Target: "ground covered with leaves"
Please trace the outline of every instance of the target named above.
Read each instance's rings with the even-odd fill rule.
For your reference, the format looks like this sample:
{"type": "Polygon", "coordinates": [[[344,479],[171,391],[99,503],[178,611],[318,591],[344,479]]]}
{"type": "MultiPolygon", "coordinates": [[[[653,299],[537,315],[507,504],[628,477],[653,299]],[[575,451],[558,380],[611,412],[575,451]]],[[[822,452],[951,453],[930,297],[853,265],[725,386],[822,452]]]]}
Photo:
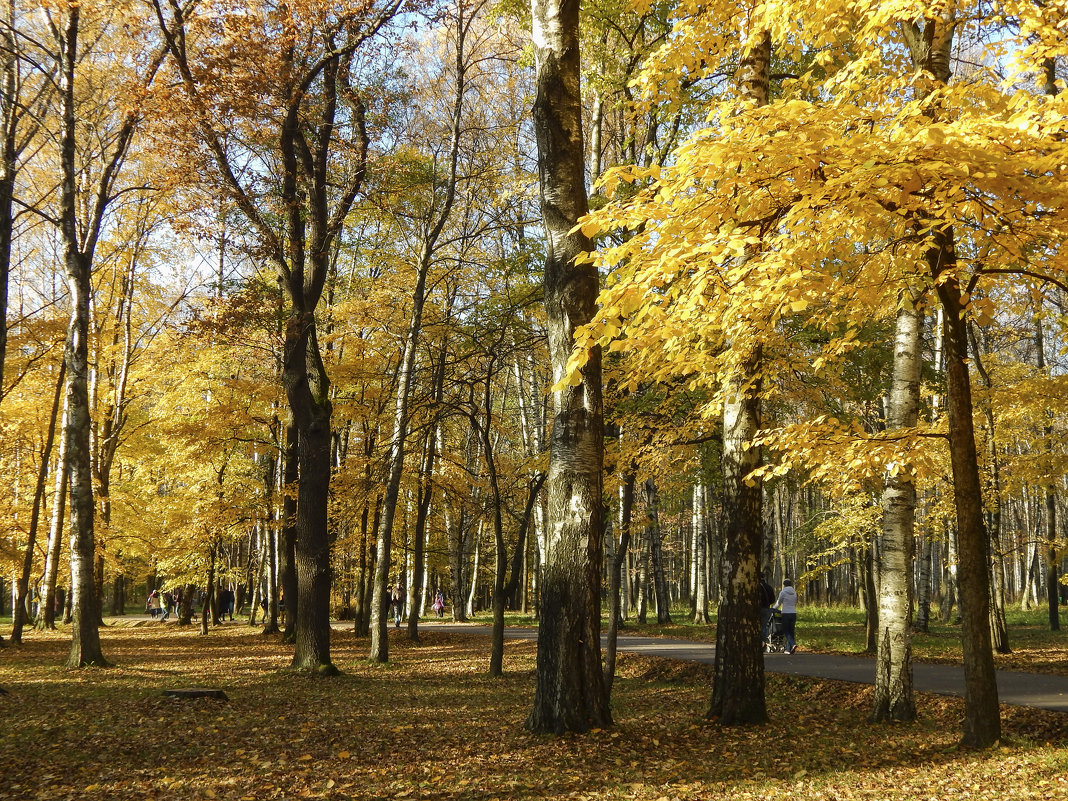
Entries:
{"type": "Polygon", "coordinates": [[[70,643],[64,635],[32,634],[25,645],[0,650],[0,655],[0,769],[0,799],[182,799],[478,799],[632,799],[639,801],[718,799],[779,799],[788,795],[811,799],[1068,799],[1068,715],[1003,706],[1005,737],[999,748],[978,753],[957,748],[963,703],[954,699],[919,695],[921,718],[915,725],[875,726],[867,723],[871,689],[853,684],[768,675],[768,700],[772,724],[728,730],[704,719],[712,683],[707,666],[622,654],[613,695],[614,727],[580,736],[536,737],[522,727],[533,694],[534,643],[507,642],[505,678],[487,678],[489,638],[427,624],[421,644],[410,644],[404,630],[391,631],[391,664],[367,663],[368,643],[337,631],[331,651],[343,675],[324,679],[288,670],[290,648],[236,622],[202,637],[197,630],[157,624],[103,630],[104,652],[115,668],[69,671],[62,667],[70,643]],[[192,686],[222,687],[230,700],[180,700],[163,697],[162,690],[192,686]]]}

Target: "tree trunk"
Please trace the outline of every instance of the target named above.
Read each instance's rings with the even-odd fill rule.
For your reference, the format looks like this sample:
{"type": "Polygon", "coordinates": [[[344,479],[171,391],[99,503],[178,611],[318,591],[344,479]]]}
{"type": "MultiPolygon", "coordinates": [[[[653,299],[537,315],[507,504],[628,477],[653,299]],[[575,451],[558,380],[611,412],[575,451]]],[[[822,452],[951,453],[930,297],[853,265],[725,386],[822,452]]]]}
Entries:
{"type": "MultiPolygon", "coordinates": [[[[418,642],[418,627],[422,609],[422,599],[425,582],[425,551],[427,522],[434,492],[434,472],[437,455],[440,415],[436,415],[429,423],[424,443],[418,490],[414,531],[413,575],[409,587],[409,600],[408,635],[410,640],[418,642]]],[[[434,365],[432,384],[432,401],[437,409],[443,400],[447,355],[447,349],[443,341],[434,365]]],[[[450,299],[449,312],[455,294],[450,299]]]]}
{"type": "Polygon", "coordinates": [[[931,584],[933,551],[931,534],[926,531],[923,541],[923,546],[920,559],[920,567],[917,582],[917,609],[913,629],[918,632],[928,633],[929,629],[931,594],[931,584]]]}
{"type": "MultiPolygon", "coordinates": [[[[1005,607],[1005,591],[1004,553],[1001,543],[1001,505],[1000,460],[995,433],[995,419],[992,405],[988,399],[983,405],[983,411],[987,426],[989,469],[989,487],[987,515],[993,562],[991,576],[991,617],[990,622],[992,643],[996,652],[1004,654],[1011,653],[1008,637],[1005,607]]],[[[988,390],[994,385],[984,367],[974,325],[969,324],[968,329],[974,363],[981,378],[988,390]]]]}
{"type": "Polygon", "coordinates": [[[628,551],[631,538],[632,515],[636,480],[633,472],[628,470],[623,477],[620,517],[620,533],[619,540],[609,573],[609,626],[606,641],[604,676],[606,692],[610,695],[614,682],[618,635],[622,617],[620,608],[621,598],[621,574],[627,562],[628,551]]]}
{"type": "Polygon", "coordinates": [[[56,463],[52,510],[42,592],[42,601],[36,624],[37,629],[55,629],[55,616],[57,609],[57,583],[63,540],[65,532],[67,488],[69,476],[67,454],[68,446],[66,422],[68,413],[64,406],[61,422],[61,434],[56,463]]]}
{"type": "MultiPolygon", "coordinates": [[[[53,400],[52,410],[43,447],[34,494],[22,572],[16,583],[16,599],[13,605],[13,622],[11,636],[11,642],[21,645],[23,628],[28,618],[27,603],[30,578],[32,572],[37,536],[57,422],[59,416],[65,383],[65,362],[60,368],[53,400]]],[[[50,598],[42,598],[42,603],[50,602],[50,598]]]]}
{"type": "Polygon", "coordinates": [[[968,360],[968,347],[964,307],[957,275],[952,229],[942,228],[932,232],[934,243],[928,251],[928,260],[944,315],[946,352],[948,436],[954,485],[960,567],[958,579],[961,597],[963,652],[965,675],[965,714],[963,742],[972,747],[990,747],[1000,739],[1000,714],[990,632],[990,544],[982,516],[983,504],[975,440],[968,360]]]}
{"type": "Polygon", "coordinates": [[[693,554],[694,565],[693,574],[693,623],[707,626],[710,622],[708,611],[709,600],[708,585],[708,557],[709,543],[707,519],[706,493],[704,484],[699,484],[694,488],[693,554]]]}
{"type": "MultiPolygon", "coordinates": [[[[1046,578],[1048,617],[1050,631],[1060,631],[1059,612],[1059,556],[1057,544],[1056,510],[1056,499],[1055,486],[1052,480],[1044,485],[1046,578]]],[[[1046,368],[1044,349],[1043,325],[1040,318],[1035,320],[1035,344],[1037,357],[1036,364],[1040,375],[1044,375],[1046,368]]],[[[1048,422],[1044,429],[1047,448],[1052,448],[1053,427],[1048,422]]]]}
{"type": "MultiPolygon", "coordinates": [[[[723,414],[723,505],[724,535],[721,596],[718,615],[713,694],[708,716],[728,725],[767,722],[759,596],[763,534],[762,482],[745,480],[761,461],[760,449],[752,444],[761,423],[759,367],[762,359],[759,349],[754,349],[741,363],[740,374],[732,378],[727,388],[723,414]]],[[[740,93],[759,107],[768,104],[769,72],[772,45],[770,32],[763,30],[743,58],[739,68],[740,93]]]]}
{"type": "Polygon", "coordinates": [[[297,580],[296,609],[292,608],[292,595],[286,594],[286,628],[292,623],[294,631],[294,651],[292,667],[331,676],[338,672],[330,657],[330,614],[329,605],[331,586],[330,541],[328,525],[332,407],[329,397],[329,383],[318,347],[313,312],[290,320],[290,326],[300,326],[300,344],[287,358],[286,376],[287,392],[298,430],[299,473],[294,554],[297,580]]]}
{"type": "Polygon", "coordinates": [[[63,165],[62,204],[62,230],[65,249],[64,261],[72,307],[65,351],[68,458],[70,481],[72,540],[71,559],[72,646],[67,663],[69,667],[106,665],[99,637],[100,608],[94,582],[95,549],[94,528],[94,502],[91,470],[88,345],[91,287],[92,254],[81,251],[77,216],[76,121],[75,70],[78,62],[79,6],[73,4],[68,10],[65,28],[60,34],[62,123],[61,154],[63,165]]]}
{"type": "MultiPolygon", "coordinates": [[[[554,422],[550,439],[550,461],[547,483],[549,516],[540,582],[541,598],[535,696],[527,727],[536,733],[586,731],[612,723],[600,653],[600,595],[603,554],[602,492],[603,426],[600,350],[594,348],[580,373],[578,384],[553,391],[554,422]]],[[[593,319],[599,283],[596,270],[590,264],[576,264],[576,255],[591,250],[590,240],[575,226],[587,211],[580,83],[579,0],[532,0],[532,23],[537,77],[532,119],[537,140],[541,204],[546,241],[544,285],[550,357],[555,383],[565,379],[575,328],[593,319]]]]}
{"type": "Polygon", "coordinates": [[[657,624],[662,625],[671,623],[670,602],[664,564],[662,540],[658,509],[658,495],[654,479],[645,480],[644,487],[648,540],[652,565],[653,585],[657,611],[657,624]]]}
{"type": "Polygon", "coordinates": [[[388,644],[385,596],[391,562],[392,529],[400,490],[409,424],[409,398],[414,378],[414,367],[421,333],[427,276],[434,260],[440,236],[451,215],[456,195],[462,112],[466,88],[466,61],[465,38],[471,19],[464,16],[461,9],[454,21],[455,90],[452,109],[450,146],[448,158],[449,170],[444,186],[438,187],[443,193],[442,200],[428,210],[423,226],[412,299],[412,308],[397,383],[392,434],[389,451],[389,469],[377,538],[378,565],[375,580],[370,631],[371,635],[370,660],[388,662],[388,644]]]}
{"type": "Polygon", "coordinates": [[[296,635],[295,628],[296,613],[299,606],[299,594],[296,568],[297,498],[299,491],[299,429],[291,413],[286,425],[284,450],[280,460],[282,495],[280,516],[274,544],[275,573],[272,579],[272,591],[269,598],[268,619],[264,634],[282,631],[282,642],[294,644],[296,635]],[[286,612],[284,623],[279,623],[282,609],[286,612]]]}
{"type": "MultiPolygon", "coordinates": [[[[916,502],[916,490],[910,464],[899,464],[886,480],[882,497],[883,516],[881,545],[878,563],[879,576],[878,625],[875,689],[870,720],[874,722],[915,720],[916,712],[913,690],[909,622],[910,603],[911,553],[916,502]]],[[[890,432],[914,427],[917,422],[920,403],[920,383],[922,316],[911,291],[907,290],[900,299],[896,325],[892,386],[890,391],[887,427],[890,432]]]]}
{"type": "MultiPolygon", "coordinates": [[[[975,747],[989,747],[1000,739],[1000,719],[990,631],[990,544],[983,519],[982,490],[976,449],[968,358],[969,354],[965,308],[958,271],[954,229],[939,220],[918,217],[913,221],[918,230],[928,231],[925,258],[942,309],[947,391],[946,406],[957,525],[965,687],[965,714],[963,743],[975,747]]],[[[949,83],[953,36],[958,24],[954,5],[924,19],[923,29],[911,22],[902,26],[914,66],[930,78],[929,84],[916,86],[921,98],[949,83]]],[[[932,123],[937,123],[938,105],[933,103],[926,111],[932,123]]]]}

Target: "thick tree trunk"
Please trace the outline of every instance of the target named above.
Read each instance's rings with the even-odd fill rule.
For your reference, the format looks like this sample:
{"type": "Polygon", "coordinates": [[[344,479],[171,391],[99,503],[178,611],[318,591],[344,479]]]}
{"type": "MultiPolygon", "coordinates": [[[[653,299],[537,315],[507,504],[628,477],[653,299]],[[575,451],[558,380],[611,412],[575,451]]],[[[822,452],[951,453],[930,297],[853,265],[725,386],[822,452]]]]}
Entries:
{"type": "Polygon", "coordinates": [[[946,353],[948,433],[953,476],[958,538],[964,670],[965,674],[965,714],[963,743],[975,747],[989,747],[1000,740],[1000,714],[990,631],[990,544],[982,516],[983,504],[974,429],[968,360],[968,345],[963,302],[957,277],[952,228],[933,231],[934,243],[927,253],[932,275],[944,313],[946,353]]]}
{"type": "MultiPolygon", "coordinates": [[[[763,534],[762,481],[747,481],[747,476],[761,464],[761,449],[751,444],[761,425],[759,369],[762,357],[758,349],[749,354],[726,388],[723,416],[723,503],[724,537],[721,596],[717,621],[717,642],[715,655],[713,696],[708,715],[726,725],[767,722],[759,596],[763,534]]],[[[740,94],[758,106],[767,105],[772,44],[770,32],[764,30],[755,39],[739,67],[740,94]]]]}
{"type": "MultiPolygon", "coordinates": [[[[584,731],[612,723],[600,652],[600,596],[603,554],[603,504],[602,493],[603,423],[600,350],[593,348],[576,384],[553,392],[554,415],[547,486],[549,516],[541,576],[541,599],[535,696],[527,727],[536,732],[584,731]]],[[[565,378],[575,328],[593,319],[598,291],[598,275],[592,265],[575,263],[576,256],[592,247],[587,237],[574,228],[587,209],[581,103],[578,0],[532,0],[532,19],[536,69],[536,90],[532,118],[538,145],[541,206],[546,237],[544,285],[549,346],[554,382],[568,383],[565,378]]]]}
{"type": "MultiPolygon", "coordinates": [[[[759,449],[751,445],[759,427],[760,405],[757,388],[736,384],[725,403],[723,419],[723,505],[724,535],[720,605],[718,610],[713,695],[708,715],[726,725],[762,723],[768,721],[764,692],[764,673],[759,605],[760,558],[763,534],[762,513],[762,489],[759,482],[749,486],[744,479],[761,462],[759,449]]],[[[746,372],[754,376],[755,369],[746,372]]]]}
{"type": "Polygon", "coordinates": [[[286,617],[287,629],[292,620],[294,635],[293,668],[331,675],[338,673],[330,658],[330,632],[329,603],[331,586],[330,541],[328,526],[332,409],[329,397],[329,383],[318,347],[313,311],[291,318],[290,325],[299,343],[287,356],[285,375],[287,393],[298,431],[298,450],[299,473],[294,554],[297,584],[295,609],[291,608],[291,596],[287,595],[286,617]]]}
{"type": "MultiPolygon", "coordinates": [[[[883,516],[881,548],[878,561],[879,577],[878,628],[875,685],[871,721],[913,721],[916,714],[913,692],[909,622],[910,603],[911,553],[916,502],[916,491],[910,464],[899,464],[886,481],[882,497],[883,516]]],[[[909,290],[901,298],[897,315],[892,384],[889,400],[887,427],[890,432],[915,427],[920,405],[920,378],[922,317],[909,290]]]]}
{"type": "Polygon", "coordinates": [[[67,375],[66,391],[68,456],[70,483],[72,543],[71,554],[72,645],[67,664],[71,667],[107,664],[102,653],[99,635],[100,607],[94,581],[95,551],[94,526],[94,503],[91,468],[88,345],[92,256],[81,251],[77,218],[76,121],[75,69],[78,62],[79,6],[73,5],[68,9],[66,24],[61,35],[61,79],[62,123],[61,154],[64,171],[62,190],[62,230],[65,249],[65,266],[72,308],[64,357],[67,375]]]}

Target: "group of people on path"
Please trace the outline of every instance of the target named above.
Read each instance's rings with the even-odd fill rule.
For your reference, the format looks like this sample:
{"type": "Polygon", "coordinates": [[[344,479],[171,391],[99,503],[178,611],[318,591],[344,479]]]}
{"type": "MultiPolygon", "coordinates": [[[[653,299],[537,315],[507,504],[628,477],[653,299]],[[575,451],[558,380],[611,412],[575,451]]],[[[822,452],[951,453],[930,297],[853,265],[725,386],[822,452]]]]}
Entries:
{"type": "Polygon", "coordinates": [[[782,632],[786,641],[786,654],[791,655],[797,650],[795,630],[797,617],[797,604],[798,596],[791,579],[784,579],[782,590],[776,595],[774,590],[768,582],[766,576],[762,576],[760,580],[760,596],[762,629],[761,636],[762,642],[767,642],[774,613],[777,608],[781,611],[782,632]]]}
{"type": "MultiPolygon", "coordinates": [[[[155,589],[151,591],[146,602],[146,612],[150,614],[152,618],[165,622],[181,605],[183,597],[183,588],[179,587],[174,592],[155,589]]],[[[234,618],[236,596],[234,590],[227,588],[221,588],[217,590],[216,599],[218,614],[220,620],[228,617],[231,622],[234,618]]],[[[200,604],[202,607],[206,596],[206,591],[201,590],[200,604]]]]}
{"type": "Polygon", "coordinates": [[[181,591],[180,587],[177,591],[177,597],[169,591],[161,592],[155,589],[149,594],[146,604],[146,610],[155,620],[158,616],[161,621],[166,621],[171,615],[181,601],[181,591]]]}
{"type": "MultiPolygon", "coordinates": [[[[389,586],[387,590],[390,603],[390,612],[392,616],[396,627],[400,626],[404,610],[405,602],[404,594],[400,583],[396,583],[389,586]]],[[[439,618],[443,618],[445,607],[445,599],[442,590],[437,590],[431,607],[439,618]]]]}

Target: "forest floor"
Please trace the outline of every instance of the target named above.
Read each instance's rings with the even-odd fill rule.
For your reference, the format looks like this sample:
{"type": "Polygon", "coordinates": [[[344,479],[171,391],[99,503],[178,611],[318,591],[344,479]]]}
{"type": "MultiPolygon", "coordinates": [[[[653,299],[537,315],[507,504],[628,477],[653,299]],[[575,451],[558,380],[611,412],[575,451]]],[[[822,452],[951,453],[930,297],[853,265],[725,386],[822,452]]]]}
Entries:
{"type": "Polygon", "coordinates": [[[63,669],[70,633],[32,634],[24,644],[0,652],[0,760],[0,799],[138,799],[362,799],[448,800],[543,799],[666,801],[708,799],[778,799],[790,794],[809,799],[1068,799],[1068,715],[1031,709],[1002,707],[1004,738],[998,748],[975,752],[958,747],[963,702],[942,696],[918,695],[919,721],[906,725],[869,725],[870,686],[769,674],[767,694],[771,725],[727,729],[705,719],[712,682],[708,666],[622,653],[612,699],[615,726],[580,736],[532,736],[522,727],[533,696],[535,643],[507,641],[504,678],[488,679],[488,638],[427,627],[419,644],[409,643],[404,629],[390,631],[390,664],[368,663],[368,643],[337,631],[332,644],[333,660],[344,673],[336,678],[315,678],[288,669],[291,648],[241,623],[226,624],[203,638],[196,629],[153,623],[102,629],[104,654],[116,667],[73,671],[63,669]],[[162,697],[162,690],[192,686],[221,687],[230,700],[180,700],[162,697]]]}

